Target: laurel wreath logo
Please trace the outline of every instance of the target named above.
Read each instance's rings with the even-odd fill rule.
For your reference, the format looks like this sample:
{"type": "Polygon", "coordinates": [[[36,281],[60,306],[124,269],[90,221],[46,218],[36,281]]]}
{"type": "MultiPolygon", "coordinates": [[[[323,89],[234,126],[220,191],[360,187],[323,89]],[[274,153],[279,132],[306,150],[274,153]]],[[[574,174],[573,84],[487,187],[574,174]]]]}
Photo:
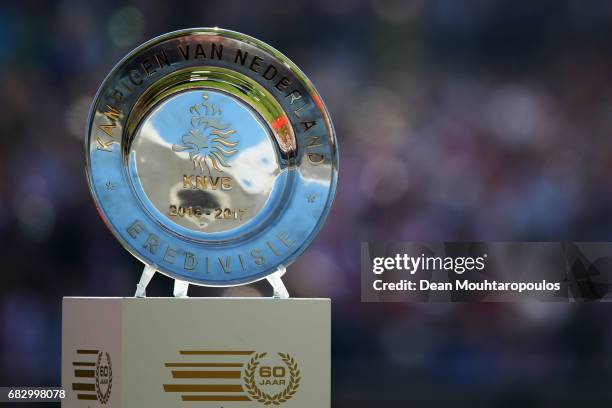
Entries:
{"type": "Polygon", "coordinates": [[[110,397],[112,385],[112,366],[110,356],[108,352],[105,353],[108,364],[108,370],[109,368],[108,376],[109,380],[107,389],[105,393],[101,392],[99,380],[100,378],[100,371],[101,359],[104,352],[99,352],[96,367],[95,383],[98,399],[102,404],[106,404],[110,397]]]}
{"type": "Polygon", "coordinates": [[[272,395],[264,392],[256,385],[255,378],[255,373],[261,359],[268,354],[264,352],[255,354],[246,366],[243,379],[245,384],[246,389],[252,399],[264,404],[265,405],[279,405],[292,398],[297,391],[299,387],[301,379],[300,375],[300,371],[296,362],[289,354],[282,353],[278,353],[283,362],[287,367],[290,374],[290,378],[288,383],[284,390],[272,395]]]}

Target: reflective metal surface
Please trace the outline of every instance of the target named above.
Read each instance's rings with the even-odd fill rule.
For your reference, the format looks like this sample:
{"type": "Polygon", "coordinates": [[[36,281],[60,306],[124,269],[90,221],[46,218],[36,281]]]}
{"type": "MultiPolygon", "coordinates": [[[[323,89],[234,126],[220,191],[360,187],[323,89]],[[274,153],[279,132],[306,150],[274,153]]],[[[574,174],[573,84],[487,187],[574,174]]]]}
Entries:
{"type": "Polygon", "coordinates": [[[196,284],[216,286],[243,284],[263,278],[293,261],[308,245],[321,227],[332,203],[337,179],[337,148],[332,125],[321,99],[303,73],[279,52],[253,38],[234,32],[217,29],[190,29],[167,34],[147,42],[128,55],[113,69],[100,88],[91,110],[86,140],[88,177],[92,193],[103,219],[122,244],[143,262],[170,276],[196,284]]]}
{"type": "Polygon", "coordinates": [[[280,175],[279,161],[268,128],[249,107],[224,93],[208,90],[180,92],[166,99],[144,118],[136,133],[130,148],[129,160],[130,176],[141,201],[148,207],[154,206],[156,218],[165,220],[196,232],[211,233],[230,230],[254,221],[268,202],[274,187],[281,188],[276,182],[280,175]]]}

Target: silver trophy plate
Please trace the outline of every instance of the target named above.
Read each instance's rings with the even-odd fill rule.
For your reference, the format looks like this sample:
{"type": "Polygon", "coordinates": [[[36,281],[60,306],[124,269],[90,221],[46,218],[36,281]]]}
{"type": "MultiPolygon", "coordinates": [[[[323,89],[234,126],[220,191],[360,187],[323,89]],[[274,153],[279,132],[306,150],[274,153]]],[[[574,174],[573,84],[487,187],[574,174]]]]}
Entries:
{"type": "Polygon", "coordinates": [[[89,115],[86,139],[87,172],[90,189],[103,220],[123,246],[149,267],[144,271],[159,271],[181,282],[210,286],[229,286],[251,283],[282,271],[302,253],[320,229],[330,209],[336,188],[338,155],[334,130],[327,110],[312,84],[296,65],[275,49],[251,37],[227,30],[202,28],[177,31],[152,39],[131,52],[114,67],[99,89],[89,115]]]}

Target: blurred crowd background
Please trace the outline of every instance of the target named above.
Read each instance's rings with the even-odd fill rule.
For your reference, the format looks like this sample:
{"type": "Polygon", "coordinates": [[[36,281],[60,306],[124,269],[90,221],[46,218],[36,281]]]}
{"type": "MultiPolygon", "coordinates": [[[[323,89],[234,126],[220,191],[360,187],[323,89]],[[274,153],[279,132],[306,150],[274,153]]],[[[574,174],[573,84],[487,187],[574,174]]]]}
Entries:
{"type": "MultiPolygon", "coordinates": [[[[97,215],[85,178],[84,131],[87,109],[102,79],[122,56],[148,38],[176,29],[200,26],[219,26],[253,35],[287,54],[313,80],[332,114],[340,146],[340,176],[337,198],[325,228],[307,252],[289,270],[286,281],[292,296],[333,298],[333,407],[404,407],[408,406],[531,407],[610,406],[612,395],[612,307],[606,304],[360,304],[359,247],[360,241],[443,240],[562,240],[609,241],[612,237],[612,144],[612,1],[401,0],[225,1],[20,1],[0,3],[0,245],[2,280],[0,287],[0,385],[56,385],[60,383],[61,296],[132,296],[142,266],[119,245],[97,215]]],[[[271,294],[264,283],[219,291],[191,287],[190,296],[271,294]]],[[[171,296],[171,280],[157,275],[147,293],[151,295],[171,296]]]]}

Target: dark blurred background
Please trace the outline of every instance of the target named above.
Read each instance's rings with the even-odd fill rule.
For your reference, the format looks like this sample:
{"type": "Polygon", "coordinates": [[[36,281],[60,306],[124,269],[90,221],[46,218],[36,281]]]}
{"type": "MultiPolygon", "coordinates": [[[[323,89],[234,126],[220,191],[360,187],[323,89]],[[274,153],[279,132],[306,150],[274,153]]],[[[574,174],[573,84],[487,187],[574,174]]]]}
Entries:
{"type": "MultiPolygon", "coordinates": [[[[117,243],[98,216],[88,190],[84,169],[84,128],[88,107],[104,76],[123,55],[147,39],[182,27],[217,26],[253,35],[287,54],[313,80],[332,114],[340,147],[339,193],[326,226],[307,252],[289,270],[286,281],[293,296],[333,298],[333,407],[467,406],[472,407],[541,407],[608,406],[612,399],[612,307],[606,304],[360,304],[359,241],[442,240],[572,240],[607,241],[612,239],[612,186],[608,179],[612,166],[612,1],[468,1],[446,0],[418,1],[381,0],[245,1],[38,1],[25,0],[0,4],[0,246],[2,281],[0,288],[0,385],[55,385],[60,384],[61,296],[132,296],[142,266],[117,243]]],[[[271,294],[265,283],[221,291],[190,287],[191,296],[271,294]]],[[[147,294],[171,296],[171,279],[156,275],[147,294]]]]}

